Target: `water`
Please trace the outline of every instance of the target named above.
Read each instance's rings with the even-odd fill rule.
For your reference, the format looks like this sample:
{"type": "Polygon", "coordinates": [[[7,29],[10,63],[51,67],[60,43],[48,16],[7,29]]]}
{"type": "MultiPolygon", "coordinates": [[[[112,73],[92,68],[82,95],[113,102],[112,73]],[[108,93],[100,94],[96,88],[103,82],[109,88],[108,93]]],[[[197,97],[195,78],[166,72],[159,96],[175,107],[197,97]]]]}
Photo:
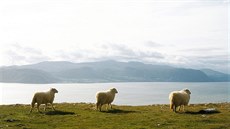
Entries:
{"type": "Polygon", "coordinates": [[[114,86],[119,92],[116,97],[113,103],[119,105],[139,105],[162,104],[169,104],[168,96],[170,92],[176,90],[180,90],[184,88],[189,88],[192,93],[191,96],[190,103],[209,103],[230,102],[230,82],[204,83],[186,83],[164,82],[136,82],[134,83],[90,83],[84,84],[80,83],[68,84],[26,84],[4,83],[0,83],[0,105],[5,104],[30,104],[34,93],[38,91],[47,91],[52,87],[56,88],[59,92],[56,96],[54,101],[55,103],[68,102],[78,103],[79,102],[87,102],[95,103],[95,92],[100,91],[106,90],[114,86]]]}

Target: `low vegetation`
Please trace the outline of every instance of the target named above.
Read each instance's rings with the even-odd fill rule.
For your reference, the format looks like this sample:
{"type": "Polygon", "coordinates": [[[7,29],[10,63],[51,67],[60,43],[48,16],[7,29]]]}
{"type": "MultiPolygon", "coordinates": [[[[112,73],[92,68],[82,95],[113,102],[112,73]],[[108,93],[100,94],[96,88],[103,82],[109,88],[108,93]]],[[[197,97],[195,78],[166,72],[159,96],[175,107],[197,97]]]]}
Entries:
{"type": "Polygon", "coordinates": [[[95,104],[79,103],[63,103],[59,104],[54,104],[57,111],[53,111],[50,107],[46,112],[38,113],[36,110],[29,114],[30,105],[22,105],[18,104],[14,105],[0,105],[0,128],[13,129],[54,129],[52,128],[64,129],[68,128],[73,129],[95,129],[99,128],[108,129],[152,129],[156,128],[169,129],[183,129],[187,128],[202,129],[220,129],[224,128],[225,129],[230,128],[230,103],[206,104],[193,104],[185,108],[185,112],[175,113],[169,109],[169,105],[159,105],[137,106],[126,106],[114,105],[113,109],[106,111],[104,106],[102,112],[96,111],[95,108],[95,104]],[[202,112],[202,110],[209,108],[215,108],[219,112],[211,113],[202,112]]]}

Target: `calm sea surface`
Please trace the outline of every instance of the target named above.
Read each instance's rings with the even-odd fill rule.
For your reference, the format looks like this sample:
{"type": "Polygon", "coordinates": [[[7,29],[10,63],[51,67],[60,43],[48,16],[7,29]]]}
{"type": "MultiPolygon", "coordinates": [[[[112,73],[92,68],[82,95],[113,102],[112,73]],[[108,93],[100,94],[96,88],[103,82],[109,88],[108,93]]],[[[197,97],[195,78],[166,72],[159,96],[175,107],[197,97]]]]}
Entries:
{"type": "Polygon", "coordinates": [[[28,84],[6,83],[0,83],[0,105],[5,104],[30,104],[34,93],[38,91],[46,91],[52,87],[56,88],[60,92],[56,96],[54,101],[55,103],[68,102],[74,102],[72,103],[81,102],[88,102],[95,103],[95,92],[100,91],[106,90],[112,87],[115,87],[119,93],[117,94],[113,104],[122,105],[139,105],[162,104],[169,104],[168,96],[170,92],[176,90],[180,90],[184,88],[189,88],[192,93],[191,96],[190,103],[209,103],[230,102],[230,82],[221,82],[199,83],[186,83],[164,82],[136,82],[134,83],[85,83],[63,84],[28,84]]]}

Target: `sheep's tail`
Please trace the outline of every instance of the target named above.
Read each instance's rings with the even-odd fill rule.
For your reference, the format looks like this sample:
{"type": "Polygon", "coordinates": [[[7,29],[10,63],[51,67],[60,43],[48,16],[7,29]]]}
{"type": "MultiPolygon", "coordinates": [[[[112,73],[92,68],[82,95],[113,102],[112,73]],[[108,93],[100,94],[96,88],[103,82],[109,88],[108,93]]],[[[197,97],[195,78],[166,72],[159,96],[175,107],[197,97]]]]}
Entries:
{"type": "Polygon", "coordinates": [[[170,94],[169,98],[170,102],[170,109],[173,109],[174,104],[173,101],[173,94],[170,94]]]}
{"type": "Polygon", "coordinates": [[[176,111],[176,107],[174,102],[173,101],[172,99],[170,102],[170,109],[172,109],[175,113],[176,111]]]}

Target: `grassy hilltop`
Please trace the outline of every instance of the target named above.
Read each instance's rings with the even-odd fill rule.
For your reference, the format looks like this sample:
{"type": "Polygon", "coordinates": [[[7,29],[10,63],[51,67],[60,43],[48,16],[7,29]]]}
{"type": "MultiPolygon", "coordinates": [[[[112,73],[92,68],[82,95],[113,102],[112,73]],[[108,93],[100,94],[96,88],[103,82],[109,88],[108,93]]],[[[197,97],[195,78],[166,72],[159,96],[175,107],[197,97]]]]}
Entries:
{"type": "Polygon", "coordinates": [[[63,103],[59,104],[54,104],[57,111],[53,111],[49,109],[45,112],[39,113],[35,110],[29,115],[30,105],[0,105],[0,128],[7,129],[51,129],[55,128],[60,129],[95,129],[99,128],[106,129],[152,129],[157,128],[168,129],[183,129],[187,128],[200,129],[225,129],[230,128],[230,103],[208,104],[193,104],[185,108],[186,112],[182,113],[175,113],[169,110],[169,105],[159,105],[137,106],[122,106],[114,105],[114,109],[107,111],[100,112],[95,110],[94,104],[78,103],[63,103]],[[215,108],[221,113],[205,114],[198,111],[202,110],[207,108],[215,108]]]}

